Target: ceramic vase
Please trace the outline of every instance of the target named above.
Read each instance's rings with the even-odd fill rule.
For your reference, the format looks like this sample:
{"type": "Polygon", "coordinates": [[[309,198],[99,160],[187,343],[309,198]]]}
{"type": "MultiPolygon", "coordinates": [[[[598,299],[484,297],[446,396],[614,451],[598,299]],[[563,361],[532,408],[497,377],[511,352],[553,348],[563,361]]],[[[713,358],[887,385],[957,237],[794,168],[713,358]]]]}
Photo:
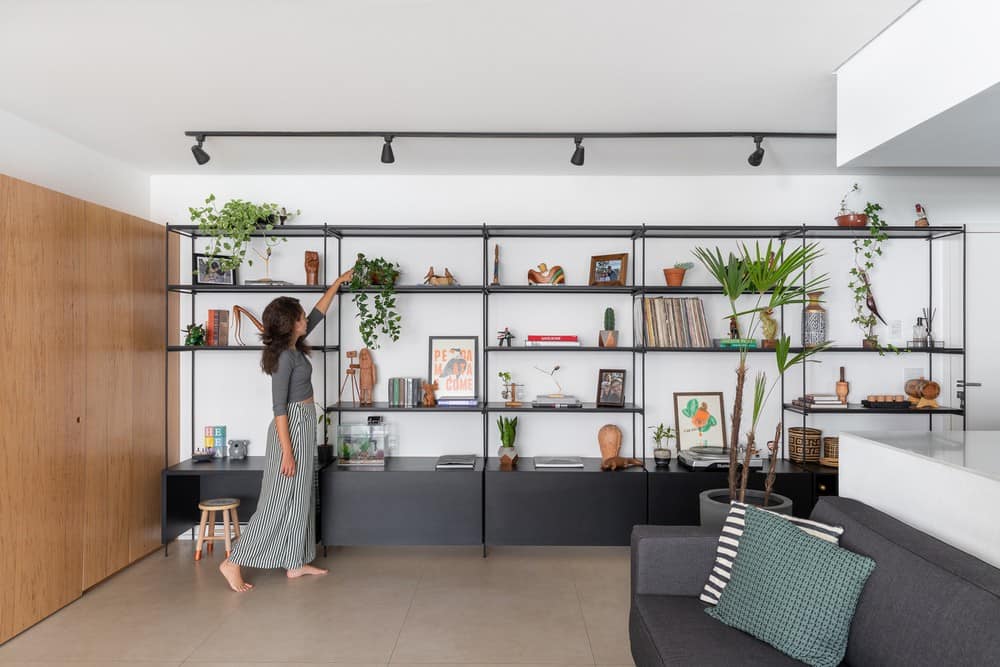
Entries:
{"type": "Polygon", "coordinates": [[[820,303],[823,292],[809,292],[809,303],[805,306],[803,316],[803,347],[815,347],[824,343],[827,339],[826,333],[827,325],[827,312],[820,303]]]}

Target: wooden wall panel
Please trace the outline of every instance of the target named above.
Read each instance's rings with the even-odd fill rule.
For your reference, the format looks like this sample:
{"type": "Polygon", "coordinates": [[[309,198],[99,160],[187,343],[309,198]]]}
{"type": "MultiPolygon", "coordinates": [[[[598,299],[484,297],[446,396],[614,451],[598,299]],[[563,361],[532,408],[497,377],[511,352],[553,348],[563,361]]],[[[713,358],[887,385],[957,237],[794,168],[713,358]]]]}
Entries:
{"type": "MultiPolygon", "coordinates": [[[[180,354],[171,354],[167,360],[168,387],[167,420],[167,454],[166,467],[180,462],[180,354]]],[[[180,294],[173,292],[168,295],[169,310],[168,319],[169,344],[182,344],[180,316],[180,294]]],[[[188,281],[180,279],[180,235],[168,233],[169,255],[172,261],[167,268],[170,284],[176,284],[188,281]]]]}
{"type": "Polygon", "coordinates": [[[6,640],[80,596],[82,560],[83,430],[84,403],[83,304],[82,260],[84,203],[53,191],[0,175],[0,364],[4,376],[0,386],[0,576],[0,643],[6,640]]]}
{"type": "Polygon", "coordinates": [[[166,298],[164,288],[166,277],[164,250],[166,232],[163,226],[133,217],[128,220],[127,229],[132,259],[133,306],[132,347],[133,351],[132,370],[133,375],[131,501],[129,561],[133,562],[160,547],[161,471],[164,466],[165,402],[165,357],[164,326],[166,298]]]}
{"type": "Polygon", "coordinates": [[[85,429],[84,545],[83,588],[89,588],[129,563],[129,526],[132,471],[133,388],[133,274],[127,215],[90,203],[85,206],[84,282],[86,287],[85,337],[87,381],[85,429]]]}

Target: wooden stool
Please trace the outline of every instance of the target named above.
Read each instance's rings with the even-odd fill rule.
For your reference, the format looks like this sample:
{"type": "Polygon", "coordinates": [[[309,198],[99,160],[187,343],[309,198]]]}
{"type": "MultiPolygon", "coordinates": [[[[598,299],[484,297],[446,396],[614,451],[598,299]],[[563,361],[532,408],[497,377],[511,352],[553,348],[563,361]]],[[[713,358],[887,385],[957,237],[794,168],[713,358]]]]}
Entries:
{"type": "Polygon", "coordinates": [[[232,540],[240,537],[240,529],[237,511],[240,501],[233,498],[218,498],[201,501],[198,506],[201,511],[200,523],[195,556],[195,560],[201,560],[202,556],[203,544],[207,541],[206,550],[212,554],[214,541],[224,540],[227,558],[231,555],[232,540]],[[216,519],[214,514],[221,510],[224,530],[224,536],[215,536],[215,529],[216,519]],[[233,535],[230,534],[230,523],[233,528],[233,535]]]}

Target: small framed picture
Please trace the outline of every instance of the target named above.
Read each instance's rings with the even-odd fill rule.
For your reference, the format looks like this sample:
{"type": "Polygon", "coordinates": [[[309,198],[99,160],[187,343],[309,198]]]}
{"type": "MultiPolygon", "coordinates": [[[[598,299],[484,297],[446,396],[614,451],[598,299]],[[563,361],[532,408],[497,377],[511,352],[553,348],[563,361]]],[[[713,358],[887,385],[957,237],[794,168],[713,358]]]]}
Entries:
{"type": "Polygon", "coordinates": [[[674,392],[675,416],[675,424],[677,435],[677,450],[693,447],[713,447],[724,448],[727,444],[726,425],[722,392],[674,392]]]}
{"type": "Polygon", "coordinates": [[[478,398],[478,358],[479,336],[429,336],[429,366],[428,377],[431,384],[438,382],[436,394],[439,399],[470,399],[474,400],[478,398]]]}
{"type": "Polygon", "coordinates": [[[195,265],[194,280],[195,285],[237,285],[237,278],[235,269],[231,270],[223,270],[221,265],[223,259],[230,259],[230,257],[218,255],[214,257],[196,252],[194,258],[195,265]]]}
{"type": "Polygon", "coordinates": [[[625,382],[626,376],[626,370],[622,369],[601,369],[599,372],[596,405],[599,407],[624,407],[626,388],[625,382]]]}
{"type": "Polygon", "coordinates": [[[628,253],[621,253],[595,256],[591,256],[591,262],[589,280],[589,286],[625,286],[627,281],[628,253]]]}

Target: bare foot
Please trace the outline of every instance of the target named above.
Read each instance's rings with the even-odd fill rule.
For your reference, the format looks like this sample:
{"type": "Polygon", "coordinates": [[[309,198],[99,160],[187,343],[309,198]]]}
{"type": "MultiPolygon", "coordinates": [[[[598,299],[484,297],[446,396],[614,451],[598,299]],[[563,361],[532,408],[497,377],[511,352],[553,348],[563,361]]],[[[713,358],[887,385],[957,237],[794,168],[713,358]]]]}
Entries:
{"type": "Polygon", "coordinates": [[[328,569],[320,568],[307,564],[301,566],[303,567],[287,570],[287,578],[296,578],[307,575],[323,575],[328,573],[328,569]]]}
{"type": "Polygon", "coordinates": [[[250,590],[253,586],[243,580],[239,566],[226,559],[220,564],[219,569],[222,574],[225,578],[232,589],[237,592],[245,592],[250,590]]]}

